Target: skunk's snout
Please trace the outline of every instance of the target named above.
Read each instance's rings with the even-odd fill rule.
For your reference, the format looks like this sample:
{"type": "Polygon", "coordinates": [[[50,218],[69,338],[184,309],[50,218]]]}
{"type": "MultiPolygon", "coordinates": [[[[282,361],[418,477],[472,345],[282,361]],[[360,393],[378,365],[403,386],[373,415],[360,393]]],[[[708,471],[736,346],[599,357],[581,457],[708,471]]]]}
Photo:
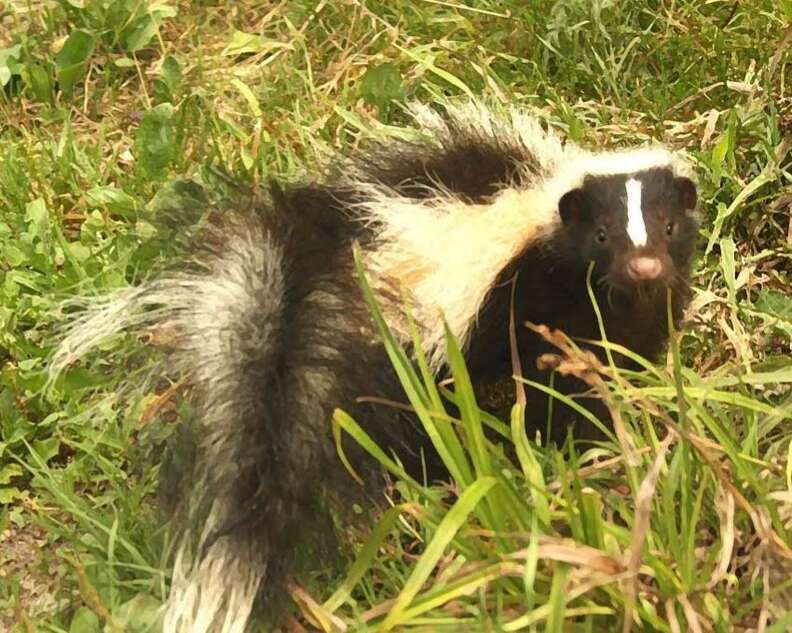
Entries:
{"type": "Polygon", "coordinates": [[[663,266],[659,258],[655,257],[641,256],[637,256],[629,260],[627,264],[627,272],[631,280],[638,282],[647,282],[657,280],[661,275],[663,271],[663,266]]]}

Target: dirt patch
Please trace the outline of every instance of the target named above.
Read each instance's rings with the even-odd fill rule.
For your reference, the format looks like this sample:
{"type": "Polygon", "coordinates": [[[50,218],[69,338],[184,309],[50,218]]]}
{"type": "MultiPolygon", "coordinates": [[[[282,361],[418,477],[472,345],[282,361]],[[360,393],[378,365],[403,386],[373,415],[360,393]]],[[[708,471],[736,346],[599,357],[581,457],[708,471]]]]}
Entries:
{"type": "Polygon", "coordinates": [[[10,525],[0,535],[0,586],[7,587],[2,592],[2,598],[7,600],[0,610],[0,631],[9,631],[13,625],[19,624],[19,609],[32,619],[53,612],[57,605],[56,594],[59,575],[57,569],[58,563],[53,551],[54,545],[44,529],[35,525],[27,524],[21,527],[10,525]]]}

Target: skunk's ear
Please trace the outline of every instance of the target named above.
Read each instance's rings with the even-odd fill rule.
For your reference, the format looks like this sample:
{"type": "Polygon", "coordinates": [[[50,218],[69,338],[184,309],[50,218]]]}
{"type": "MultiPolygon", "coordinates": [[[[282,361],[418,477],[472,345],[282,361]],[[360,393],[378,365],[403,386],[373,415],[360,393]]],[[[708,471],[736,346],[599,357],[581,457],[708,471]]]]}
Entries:
{"type": "Polygon", "coordinates": [[[685,210],[692,210],[696,207],[697,199],[697,191],[694,182],[688,178],[684,177],[676,177],[674,180],[674,188],[681,208],[685,210]]]}
{"type": "Polygon", "coordinates": [[[569,191],[562,196],[558,203],[559,213],[564,224],[577,219],[582,215],[585,209],[585,195],[582,189],[578,188],[569,191]]]}

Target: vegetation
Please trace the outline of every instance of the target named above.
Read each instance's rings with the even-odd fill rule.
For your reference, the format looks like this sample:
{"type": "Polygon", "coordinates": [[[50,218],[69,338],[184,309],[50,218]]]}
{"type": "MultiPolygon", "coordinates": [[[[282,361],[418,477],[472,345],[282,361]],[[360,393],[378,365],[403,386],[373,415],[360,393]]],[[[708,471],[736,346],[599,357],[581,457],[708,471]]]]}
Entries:
{"type": "MultiPolygon", "coordinates": [[[[792,1],[721,2],[452,0],[209,2],[152,0],[7,0],[0,13],[0,630],[87,632],[156,630],[157,609],[166,593],[171,551],[157,512],[156,492],[161,451],[185,405],[171,388],[148,394],[120,393],[134,367],[119,364],[110,352],[90,364],[74,364],[55,385],[47,385],[47,361],[66,316],[62,301],[132,285],[158,269],[173,251],[174,229],[162,221],[174,207],[228,199],[277,177],[307,171],[327,147],[352,148],[367,133],[389,134],[409,99],[428,101],[439,95],[476,94],[525,105],[578,142],[603,148],[657,138],[690,152],[700,173],[703,218],[693,304],[665,364],[603,382],[592,371],[588,376],[609,402],[615,434],[600,446],[554,449],[524,435],[519,405],[509,420],[483,420],[516,449],[516,465],[482,436],[482,422],[452,340],[450,349],[461,418],[449,426],[444,397],[383,333],[424,424],[437,427],[457,476],[454,485],[429,487],[408,477],[340,411],[333,420],[342,445],[358,440],[393,473],[394,487],[380,514],[348,530],[355,563],[323,571],[295,586],[292,631],[460,631],[786,631],[792,628],[792,324],[792,1]]],[[[579,353],[560,339],[569,361],[579,353]]]]}

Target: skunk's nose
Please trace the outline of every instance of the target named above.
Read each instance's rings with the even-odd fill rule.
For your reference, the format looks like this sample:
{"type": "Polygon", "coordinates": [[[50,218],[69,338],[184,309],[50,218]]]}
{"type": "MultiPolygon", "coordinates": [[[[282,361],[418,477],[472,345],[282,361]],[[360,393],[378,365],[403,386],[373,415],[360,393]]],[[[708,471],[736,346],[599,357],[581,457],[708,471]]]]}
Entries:
{"type": "Polygon", "coordinates": [[[639,256],[631,259],[627,265],[627,271],[630,278],[635,281],[652,281],[657,279],[662,273],[662,262],[656,257],[639,256]]]}

